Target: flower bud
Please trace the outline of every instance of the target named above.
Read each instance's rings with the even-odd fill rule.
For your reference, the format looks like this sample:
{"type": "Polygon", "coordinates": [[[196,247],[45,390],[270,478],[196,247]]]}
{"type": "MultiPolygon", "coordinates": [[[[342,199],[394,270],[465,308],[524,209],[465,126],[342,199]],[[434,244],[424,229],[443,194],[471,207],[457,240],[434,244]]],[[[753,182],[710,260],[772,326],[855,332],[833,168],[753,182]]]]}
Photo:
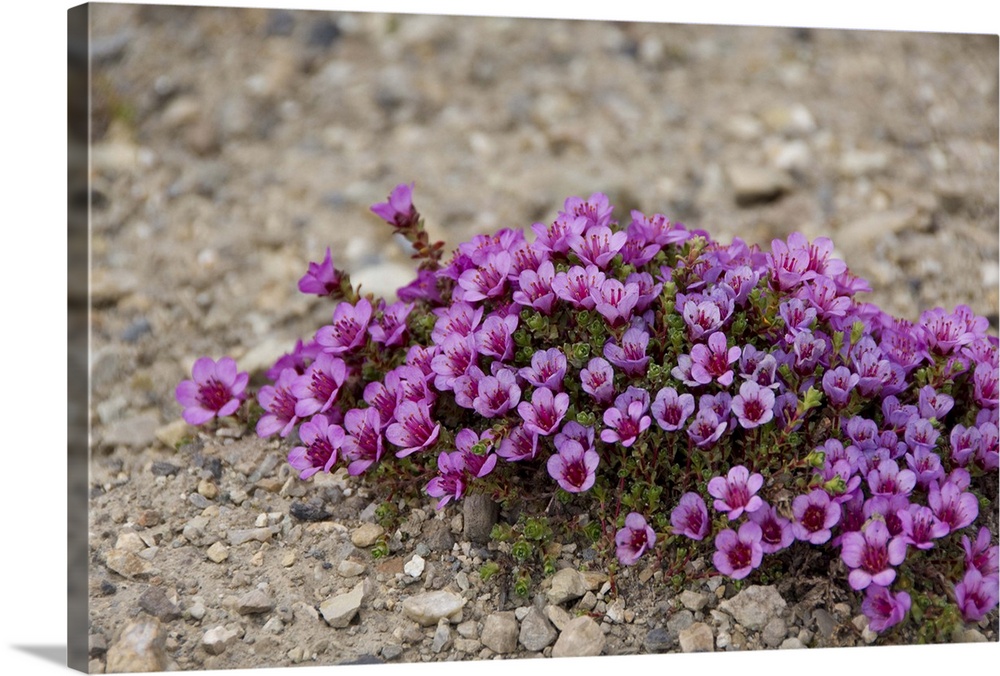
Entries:
{"type": "Polygon", "coordinates": [[[842,495],[846,490],[846,483],[844,479],[838,475],[832,478],[823,484],[823,489],[832,495],[842,495]]]}
{"type": "Polygon", "coordinates": [[[808,454],[806,458],[806,461],[808,465],[814,468],[821,468],[825,462],[825,453],[817,449],[808,454]]]}

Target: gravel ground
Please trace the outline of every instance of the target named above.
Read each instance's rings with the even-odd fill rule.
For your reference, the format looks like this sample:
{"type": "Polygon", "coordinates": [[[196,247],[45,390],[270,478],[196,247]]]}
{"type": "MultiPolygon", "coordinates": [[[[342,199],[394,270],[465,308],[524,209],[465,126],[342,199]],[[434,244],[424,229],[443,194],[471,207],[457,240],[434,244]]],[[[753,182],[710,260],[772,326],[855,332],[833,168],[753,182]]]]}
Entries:
{"type": "MultiPolygon", "coordinates": [[[[794,231],[831,237],[852,271],[872,282],[871,301],[912,320],[924,309],[966,303],[996,326],[1000,283],[998,240],[998,61],[996,36],[836,31],[93,4],[92,394],[89,540],[90,668],[97,672],[483,659],[535,656],[843,646],[883,643],[859,619],[858,600],[823,566],[803,559],[801,578],[738,590],[714,579],[677,594],[649,571],[630,571],[611,594],[599,561],[580,543],[563,542],[558,574],[523,602],[477,572],[497,552],[467,539],[460,509],[408,504],[386,557],[371,556],[377,534],[371,497],[336,474],[301,483],[283,460],[288,449],[240,428],[201,433],[184,426],[172,392],[198,355],[232,355],[244,369],[261,369],[329,319],[329,307],[295,293],[295,282],[326,247],[365,289],[388,295],[413,277],[406,252],[366,209],[399,182],[416,181],[416,201],[433,236],[453,247],[473,234],[553,219],[566,196],[606,192],[619,210],[658,211],[723,240],[736,236],[763,246],[794,231]],[[572,620],[583,609],[596,619],[572,620]]],[[[997,613],[957,633],[955,641],[997,641],[997,613]]]]}

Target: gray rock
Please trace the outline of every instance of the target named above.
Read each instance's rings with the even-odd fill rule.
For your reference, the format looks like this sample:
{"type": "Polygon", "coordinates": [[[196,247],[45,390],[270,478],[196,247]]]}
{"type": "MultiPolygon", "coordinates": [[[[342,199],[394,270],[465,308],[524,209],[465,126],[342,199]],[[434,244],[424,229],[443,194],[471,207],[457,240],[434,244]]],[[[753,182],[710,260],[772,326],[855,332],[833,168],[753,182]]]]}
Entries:
{"type": "Polygon", "coordinates": [[[677,612],[667,620],[666,627],[671,636],[676,638],[680,632],[691,626],[694,622],[694,617],[691,611],[685,609],[677,612]]]}
{"type": "Polygon", "coordinates": [[[385,660],[390,661],[396,659],[402,654],[403,650],[401,645],[392,643],[383,646],[380,654],[385,660]]]}
{"type": "Polygon", "coordinates": [[[755,585],[746,588],[731,599],[722,601],[719,605],[720,609],[728,613],[742,626],[751,630],[760,630],[774,617],[778,615],[785,609],[787,604],[774,586],[763,586],[755,585]]]}
{"type": "Polygon", "coordinates": [[[440,619],[445,618],[454,623],[460,622],[462,617],[462,611],[465,601],[463,597],[448,591],[440,590],[422,593],[405,599],[402,606],[404,615],[423,626],[434,626],[440,619]]]}
{"type": "Polygon", "coordinates": [[[498,654],[507,654],[515,651],[518,643],[519,631],[518,623],[513,612],[497,612],[485,617],[480,640],[483,644],[498,654]]]}
{"type": "Polygon", "coordinates": [[[267,527],[262,528],[242,529],[231,530],[226,534],[231,545],[236,546],[251,541],[267,542],[273,534],[272,529],[267,527]]]}
{"type": "Polygon", "coordinates": [[[447,522],[437,519],[431,519],[423,524],[421,537],[424,544],[433,552],[450,552],[455,542],[454,536],[452,535],[450,526],[447,522]]]}
{"type": "Polygon", "coordinates": [[[155,619],[148,621],[129,623],[123,630],[118,640],[107,650],[106,671],[110,673],[157,672],[166,670],[168,660],[165,648],[166,635],[159,621],[155,619]]]}
{"type": "Polygon", "coordinates": [[[714,637],[711,627],[704,623],[700,622],[694,624],[680,632],[678,638],[681,649],[683,653],[704,652],[714,652],[714,637]]]}
{"type": "Polygon", "coordinates": [[[207,630],[202,639],[202,647],[209,653],[213,655],[220,655],[231,645],[237,640],[238,634],[235,630],[221,626],[217,626],[207,630]]]}
{"type": "Polygon", "coordinates": [[[466,496],[462,501],[463,509],[463,532],[466,539],[478,543],[484,543],[488,541],[493,527],[496,523],[499,513],[499,506],[489,495],[473,493],[466,496]]]}
{"type": "Polygon", "coordinates": [[[344,559],[338,566],[338,573],[343,577],[352,577],[360,575],[364,573],[366,569],[365,564],[348,559],[344,559]]]}
{"type": "Polygon", "coordinates": [[[266,593],[259,589],[253,589],[238,599],[236,606],[237,612],[242,615],[257,614],[267,613],[274,609],[275,605],[274,601],[266,593]]]}
{"type": "Polygon", "coordinates": [[[586,581],[580,572],[572,568],[564,568],[556,573],[551,580],[551,586],[546,595],[549,603],[557,605],[580,598],[587,592],[586,581]]]}
{"type": "Polygon", "coordinates": [[[552,650],[552,657],[570,657],[599,656],[603,650],[606,642],[605,635],[598,624],[588,616],[582,616],[574,619],[569,622],[559,636],[552,650]]]}
{"type": "Polygon", "coordinates": [[[781,644],[787,636],[787,626],[784,620],[779,617],[773,617],[768,622],[762,631],[761,638],[768,647],[775,648],[781,644]]]}
{"type": "Polygon", "coordinates": [[[364,597],[364,581],[357,584],[350,592],[332,597],[321,604],[319,610],[328,625],[335,628],[346,628],[357,614],[362,604],[364,597]]]}
{"type": "Polygon", "coordinates": [[[553,625],[537,607],[531,607],[521,621],[518,639],[522,646],[528,651],[539,652],[552,643],[557,637],[558,633],[553,625]]]}
{"type": "Polygon", "coordinates": [[[791,637],[786,639],[780,644],[779,649],[802,649],[806,647],[800,639],[796,637],[791,637]]]}
{"type": "Polygon", "coordinates": [[[662,627],[658,627],[649,631],[646,635],[643,641],[643,646],[648,653],[656,653],[665,652],[671,649],[674,644],[674,640],[668,630],[662,627]]]}
{"type": "Polygon", "coordinates": [[[812,611],[812,617],[821,636],[827,639],[831,638],[835,630],[839,623],[835,617],[826,610],[822,608],[817,608],[812,611]]]}
{"type": "Polygon", "coordinates": [[[556,628],[558,631],[563,631],[572,618],[566,610],[557,605],[548,605],[545,609],[545,613],[548,618],[556,628]]]}
{"type": "Polygon", "coordinates": [[[453,643],[449,622],[446,618],[442,618],[438,623],[432,640],[431,649],[433,653],[438,654],[450,648],[453,643]]]}
{"type": "Polygon", "coordinates": [[[139,606],[145,611],[151,615],[164,622],[169,622],[181,616],[181,611],[176,603],[167,598],[165,591],[160,587],[150,587],[142,593],[139,599],[139,606]]]}

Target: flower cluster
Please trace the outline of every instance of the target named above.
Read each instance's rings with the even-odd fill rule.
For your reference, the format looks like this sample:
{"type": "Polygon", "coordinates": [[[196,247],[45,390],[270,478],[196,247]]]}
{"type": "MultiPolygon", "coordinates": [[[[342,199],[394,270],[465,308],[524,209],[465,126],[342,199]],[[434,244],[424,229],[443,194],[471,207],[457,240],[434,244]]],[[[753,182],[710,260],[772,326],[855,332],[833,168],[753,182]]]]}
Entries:
{"type": "MultiPolygon", "coordinates": [[[[745,579],[773,556],[794,546],[821,546],[840,559],[874,631],[885,631],[908,617],[915,594],[935,593],[917,579],[939,550],[964,558],[964,575],[950,589],[964,619],[975,622],[997,606],[997,550],[986,527],[969,539],[983,500],[996,500],[1000,382],[997,340],[968,308],[927,310],[914,323],[893,317],[856,296],[870,288],[833,255],[832,241],[793,234],[764,251],[737,238],[725,245],[658,214],[632,213],[623,228],[604,194],[569,198],[553,221],[472,238],[442,262],[442,243],[429,244],[409,183],[371,210],[413,244],[419,272],[394,303],[358,294],[330,256],[309,265],[298,289],[335,300],[330,322],[276,363],[258,393],[257,435],[297,438],[287,457],[303,479],[339,468],[383,482],[415,478],[441,508],[475,490],[505,501],[559,498],[593,510],[622,566],[645,559],[674,570],[672,548],[709,555],[718,574],[745,579]],[[895,586],[905,573],[908,592],[895,586]]],[[[198,360],[193,379],[178,386],[177,397],[192,425],[236,412],[248,382],[231,361],[198,360]]]]}

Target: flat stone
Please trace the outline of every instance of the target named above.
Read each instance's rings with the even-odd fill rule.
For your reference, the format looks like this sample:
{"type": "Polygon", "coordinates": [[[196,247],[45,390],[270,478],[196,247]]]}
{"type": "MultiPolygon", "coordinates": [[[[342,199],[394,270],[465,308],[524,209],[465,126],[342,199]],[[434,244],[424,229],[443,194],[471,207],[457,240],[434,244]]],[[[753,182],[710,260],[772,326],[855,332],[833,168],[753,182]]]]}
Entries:
{"type": "Polygon", "coordinates": [[[791,637],[786,639],[780,644],[779,649],[802,649],[806,647],[800,639],[796,637],[791,637]]]}
{"type": "Polygon", "coordinates": [[[648,653],[658,653],[665,652],[671,649],[675,640],[670,634],[668,630],[662,627],[658,627],[649,631],[646,635],[643,641],[643,646],[648,653]]]}
{"type": "Polygon", "coordinates": [[[421,538],[424,545],[425,543],[431,552],[450,552],[455,542],[454,536],[452,534],[450,524],[442,520],[437,519],[433,519],[423,522],[421,538]]]}
{"type": "Polygon", "coordinates": [[[138,534],[134,532],[127,532],[119,535],[115,544],[115,549],[120,550],[129,551],[137,554],[147,548],[146,544],[138,534]]]}
{"type": "Polygon", "coordinates": [[[365,565],[359,562],[348,559],[344,559],[338,566],[338,573],[343,577],[352,577],[360,575],[364,573],[366,569],[365,565]]]}
{"type": "Polygon", "coordinates": [[[362,604],[364,597],[364,581],[357,584],[350,592],[332,597],[321,604],[319,610],[328,625],[335,628],[347,627],[357,614],[362,604]]]}
{"type": "Polygon", "coordinates": [[[557,605],[580,598],[588,591],[583,575],[578,571],[572,568],[564,568],[556,573],[552,578],[550,588],[546,594],[549,603],[557,605]]]}
{"type": "Polygon", "coordinates": [[[708,597],[706,594],[697,592],[690,590],[684,590],[680,595],[680,601],[684,607],[694,612],[697,612],[705,608],[708,602],[708,597]]]}
{"type": "Polygon", "coordinates": [[[566,610],[557,605],[550,605],[545,608],[545,615],[559,631],[563,631],[572,619],[572,618],[566,610]]]}
{"type": "Polygon", "coordinates": [[[539,652],[552,643],[557,638],[558,633],[553,625],[539,609],[531,606],[521,621],[518,640],[525,649],[532,652],[539,652]]]}
{"type": "Polygon", "coordinates": [[[518,623],[513,612],[496,612],[486,617],[480,639],[483,644],[498,654],[505,654],[514,652],[517,647],[519,635],[518,623]]]}
{"type": "Polygon", "coordinates": [[[354,546],[361,548],[372,547],[384,534],[386,530],[377,524],[365,522],[351,533],[351,540],[354,546]]]}
{"type": "Polygon", "coordinates": [[[103,440],[106,445],[113,446],[122,445],[137,449],[144,449],[153,443],[156,439],[155,433],[160,426],[159,415],[148,411],[113,423],[105,428],[103,440]]]}
{"type": "Polygon", "coordinates": [[[239,529],[231,530],[227,533],[227,537],[231,545],[236,546],[251,541],[267,542],[273,535],[271,528],[266,528],[239,529]]]}
{"type": "Polygon", "coordinates": [[[736,202],[741,207],[774,200],[792,188],[793,182],[788,173],[771,167],[746,165],[736,165],[728,167],[728,176],[733,189],[736,202]]]}
{"type": "Polygon", "coordinates": [[[677,637],[680,632],[690,627],[694,622],[694,617],[691,611],[684,609],[673,614],[666,623],[666,627],[672,636],[677,637]]]}
{"type": "Polygon", "coordinates": [[[682,652],[686,653],[703,652],[713,652],[715,639],[711,627],[704,623],[698,622],[680,632],[678,638],[680,646],[682,652]]]}
{"type": "Polygon", "coordinates": [[[118,574],[130,579],[139,578],[144,578],[150,576],[154,570],[152,564],[136,555],[135,553],[125,550],[112,549],[107,553],[105,561],[108,568],[118,574]]]}
{"type": "Polygon", "coordinates": [[[453,623],[461,622],[465,599],[457,594],[443,590],[426,592],[409,597],[403,601],[402,608],[405,616],[423,626],[435,626],[443,617],[453,623]]]}
{"type": "Polygon", "coordinates": [[[582,616],[571,620],[560,634],[552,650],[552,657],[573,657],[596,656],[600,655],[604,648],[606,640],[605,635],[598,624],[588,616],[582,616]]]}
{"type": "Polygon", "coordinates": [[[237,631],[221,626],[210,628],[204,635],[201,642],[202,646],[209,654],[216,655],[220,655],[231,645],[236,642],[238,635],[237,631]]]}
{"type": "Polygon", "coordinates": [[[260,589],[253,589],[238,599],[236,607],[237,612],[242,615],[267,613],[274,609],[275,604],[272,598],[260,589]]]}
{"type": "Polygon", "coordinates": [[[719,608],[728,613],[742,626],[751,630],[761,630],[774,617],[778,615],[786,608],[787,604],[774,586],[767,586],[753,585],[743,590],[731,599],[725,600],[720,603],[719,608]]]}
{"type": "Polygon", "coordinates": [[[140,596],[139,601],[139,607],[151,615],[164,622],[168,622],[181,617],[181,610],[175,602],[167,598],[165,591],[160,587],[154,587],[147,588],[140,596]]]}
{"type": "Polygon", "coordinates": [[[159,620],[153,620],[129,623],[123,630],[119,638],[107,651],[106,670],[109,673],[158,672],[167,670],[168,660],[165,648],[166,635],[159,620]]]}
{"type": "Polygon", "coordinates": [[[812,611],[812,617],[815,622],[820,635],[828,639],[832,637],[835,630],[839,623],[837,619],[825,609],[821,608],[817,608],[812,611]]]}
{"type": "Polygon", "coordinates": [[[787,636],[787,626],[785,621],[779,617],[772,617],[765,626],[761,634],[761,638],[768,647],[773,648],[777,648],[784,640],[787,636]]]}

